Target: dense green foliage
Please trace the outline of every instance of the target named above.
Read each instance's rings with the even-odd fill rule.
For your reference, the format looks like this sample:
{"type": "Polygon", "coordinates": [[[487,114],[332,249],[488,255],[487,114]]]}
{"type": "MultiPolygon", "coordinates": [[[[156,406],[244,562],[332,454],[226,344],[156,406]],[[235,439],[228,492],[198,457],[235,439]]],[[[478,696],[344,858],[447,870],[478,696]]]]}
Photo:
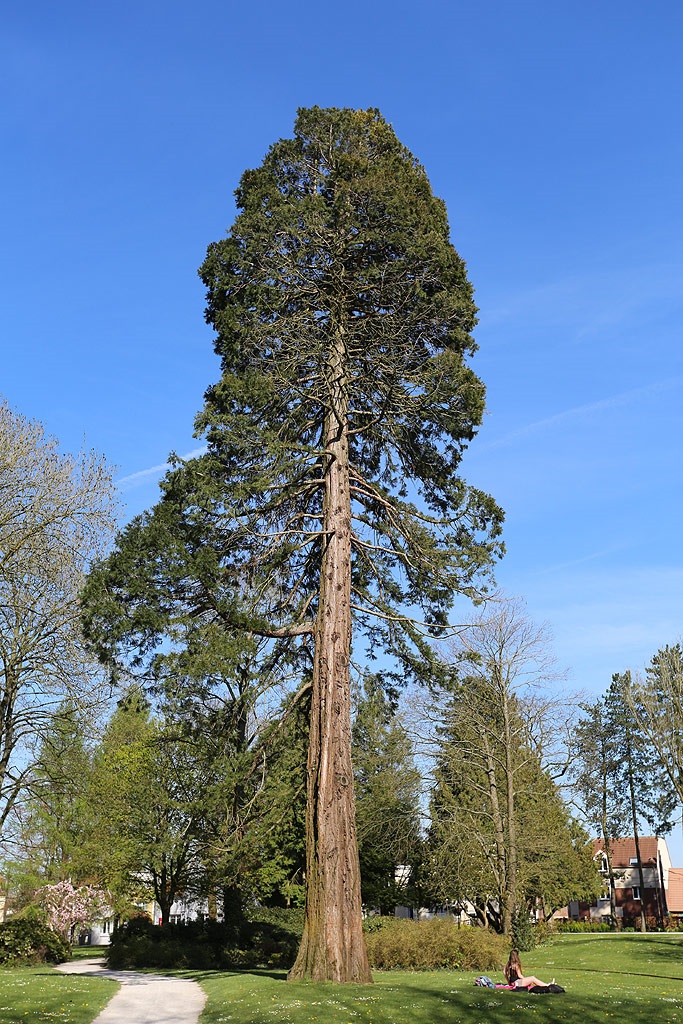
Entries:
{"type": "Polygon", "coordinates": [[[404,969],[413,970],[453,969],[487,971],[502,969],[509,953],[509,942],[491,931],[474,927],[458,927],[452,919],[434,919],[418,922],[407,919],[387,918],[381,918],[382,926],[366,932],[366,945],[371,966],[375,969],[388,970],[404,969]]]}
{"type": "Polygon", "coordinates": [[[42,963],[60,963],[71,959],[71,950],[67,941],[36,918],[27,917],[10,920],[0,924],[0,965],[30,965],[42,963]]]}
{"type": "Polygon", "coordinates": [[[158,926],[143,920],[132,920],[115,931],[106,955],[109,966],[117,969],[156,968],[229,969],[255,967],[290,967],[295,958],[303,927],[303,910],[267,909],[254,909],[240,921],[239,927],[210,920],[158,926]]]}
{"type": "Polygon", "coordinates": [[[382,914],[392,914],[396,905],[420,905],[414,877],[422,855],[420,820],[421,779],[414,760],[413,746],[408,732],[376,677],[366,677],[363,694],[358,696],[352,735],[352,753],[356,791],[356,809],[363,903],[366,908],[377,910],[382,914]]]}
{"type": "Polygon", "coordinates": [[[603,922],[566,920],[564,921],[559,921],[556,926],[558,933],[590,933],[594,932],[599,933],[609,932],[613,929],[609,923],[603,922]]]}
{"type": "Polygon", "coordinates": [[[525,952],[534,948],[537,944],[536,935],[536,931],[527,910],[523,908],[522,912],[518,911],[513,915],[511,936],[512,946],[520,952],[525,952]]]}
{"type": "MultiPolygon", "coordinates": [[[[133,921],[117,930],[107,954],[108,966],[118,969],[152,968],[227,969],[258,967],[289,967],[293,963],[303,927],[303,911],[279,909],[252,909],[237,933],[231,928],[212,921],[197,922],[160,928],[148,922],[133,921]]],[[[366,929],[366,943],[371,966],[378,969],[430,970],[435,969],[489,970],[500,969],[507,958],[509,943],[489,930],[468,927],[458,928],[451,919],[418,922],[390,917],[367,919],[371,927],[366,929]]]]}
{"type": "Polygon", "coordinates": [[[41,739],[37,746],[28,794],[18,813],[10,817],[10,829],[14,840],[10,848],[16,855],[15,860],[3,860],[2,868],[8,912],[17,913],[31,905],[35,891],[47,883],[56,883],[68,877],[77,885],[91,878],[92,805],[88,791],[92,768],[92,717],[86,725],[86,716],[72,699],[62,702],[43,722],[41,739]]]}
{"type": "Polygon", "coordinates": [[[656,652],[646,669],[644,678],[636,679],[631,689],[630,703],[638,724],[655,752],[670,785],[676,792],[679,802],[683,802],[683,649],[680,643],[667,645],[656,652]]]}

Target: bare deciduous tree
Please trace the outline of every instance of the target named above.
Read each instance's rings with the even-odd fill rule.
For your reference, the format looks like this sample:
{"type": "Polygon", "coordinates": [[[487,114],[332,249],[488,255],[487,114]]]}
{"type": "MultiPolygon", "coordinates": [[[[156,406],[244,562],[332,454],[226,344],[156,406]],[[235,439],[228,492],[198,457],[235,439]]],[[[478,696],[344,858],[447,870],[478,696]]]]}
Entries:
{"type": "Polygon", "coordinates": [[[0,404],[0,829],[3,829],[31,774],[31,747],[67,693],[81,700],[91,688],[95,670],[82,645],[79,623],[79,591],[91,558],[100,554],[115,525],[112,476],[103,458],[92,452],[73,456],[60,453],[57,441],[46,435],[41,424],[24,418],[4,402],[0,404]]]}
{"type": "Polygon", "coordinates": [[[449,655],[450,668],[444,688],[437,693],[432,715],[441,717],[441,748],[438,755],[433,828],[440,832],[438,843],[445,847],[460,847],[456,858],[479,862],[477,872],[483,892],[495,897],[501,930],[509,934],[521,894],[529,888],[527,863],[533,853],[538,868],[549,838],[544,818],[571,843],[569,821],[553,779],[567,764],[561,741],[569,707],[563,697],[548,692],[547,684],[557,677],[547,630],[532,623],[519,600],[505,599],[484,611],[451,644],[449,655]]]}

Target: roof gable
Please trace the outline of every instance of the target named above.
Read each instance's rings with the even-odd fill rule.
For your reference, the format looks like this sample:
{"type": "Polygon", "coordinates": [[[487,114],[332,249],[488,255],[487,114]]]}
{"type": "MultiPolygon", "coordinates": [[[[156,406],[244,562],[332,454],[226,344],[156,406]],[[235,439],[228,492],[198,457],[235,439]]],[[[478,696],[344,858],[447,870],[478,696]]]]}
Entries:
{"type": "MultiPolygon", "coordinates": [[[[631,859],[636,859],[636,845],[633,836],[611,840],[610,845],[612,864],[613,868],[626,868],[630,866],[631,859]]],[[[639,837],[641,859],[643,866],[657,864],[658,842],[658,837],[639,837]]],[[[594,855],[600,852],[604,852],[605,846],[603,839],[594,839],[593,844],[594,855]]]]}

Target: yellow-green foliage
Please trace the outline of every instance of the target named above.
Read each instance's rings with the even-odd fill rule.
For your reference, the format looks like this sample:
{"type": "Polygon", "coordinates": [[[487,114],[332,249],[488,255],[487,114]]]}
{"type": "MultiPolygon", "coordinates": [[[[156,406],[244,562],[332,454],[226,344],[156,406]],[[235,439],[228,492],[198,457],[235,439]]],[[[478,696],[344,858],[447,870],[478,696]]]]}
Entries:
{"type": "Polygon", "coordinates": [[[490,970],[500,970],[507,959],[509,950],[509,941],[490,931],[468,926],[460,928],[450,919],[433,919],[421,922],[386,918],[381,928],[366,934],[366,944],[371,967],[375,969],[394,969],[423,970],[443,968],[481,971],[490,970]]]}

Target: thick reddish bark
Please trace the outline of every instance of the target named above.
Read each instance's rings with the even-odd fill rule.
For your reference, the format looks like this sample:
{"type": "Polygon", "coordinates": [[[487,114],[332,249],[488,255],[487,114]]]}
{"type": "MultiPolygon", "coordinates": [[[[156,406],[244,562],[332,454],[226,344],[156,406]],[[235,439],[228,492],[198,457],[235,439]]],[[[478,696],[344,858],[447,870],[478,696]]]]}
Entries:
{"type": "Polygon", "coordinates": [[[320,594],[316,626],[308,766],[306,915],[301,946],[289,979],[366,983],[372,981],[363,938],[360,876],[355,819],[355,803],[351,754],[350,680],[349,671],[351,632],[351,516],[345,408],[341,394],[334,412],[328,414],[326,433],[327,468],[323,516],[326,541],[322,560],[320,594]]]}

